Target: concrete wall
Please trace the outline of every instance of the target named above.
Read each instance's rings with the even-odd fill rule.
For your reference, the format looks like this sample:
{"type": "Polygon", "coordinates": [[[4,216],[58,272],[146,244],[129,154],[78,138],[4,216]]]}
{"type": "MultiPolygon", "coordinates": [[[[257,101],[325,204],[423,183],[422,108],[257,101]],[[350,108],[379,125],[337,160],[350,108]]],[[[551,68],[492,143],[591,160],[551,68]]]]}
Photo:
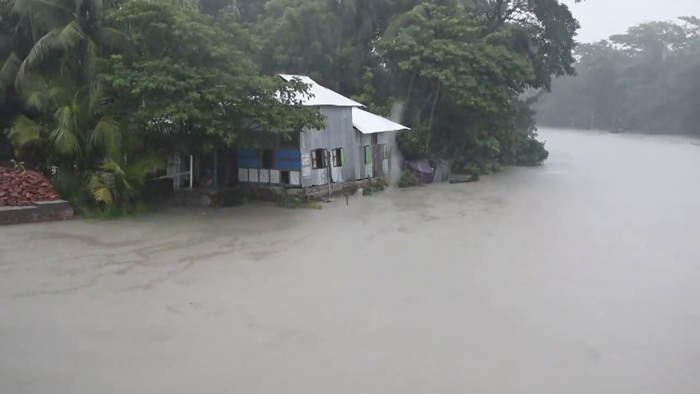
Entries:
{"type": "Polygon", "coordinates": [[[356,143],[354,129],[352,123],[352,112],[351,107],[331,107],[325,106],[320,108],[321,113],[327,118],[325,130],[305,130],[300,137],[300,145],[302,156],[302,187],[308,187],[328,184],[330,172],[334,172],[333,177],[336,182],[350,181],[357,179],[358,151],[358,144],[356,143]],[[330,151],[337,148],[342,148],[345,161],[341,168],[331,168],[331,171],[326,168],[320,169],[313,169],[311,163],[311,151],[317,149],[326,149],[330,151]]]}
{"type": "Polygon", "coordinates": [[[26,223],[41,222],[72,219],[74,211],[67,201],[58,200],[57,201],[37,202],[29,206],[22,206],[0,207],[0,225],[5,225],[26,223]]]}

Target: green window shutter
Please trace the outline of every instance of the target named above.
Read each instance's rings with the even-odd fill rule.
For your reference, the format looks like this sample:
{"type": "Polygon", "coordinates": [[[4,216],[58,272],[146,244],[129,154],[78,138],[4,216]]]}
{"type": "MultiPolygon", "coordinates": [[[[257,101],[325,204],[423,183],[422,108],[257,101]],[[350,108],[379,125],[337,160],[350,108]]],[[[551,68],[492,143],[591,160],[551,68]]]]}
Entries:
{"type": "Polygon", "coordinates": [[[345,158],[344,151],[341,147],[340,152],[340,158],[341,166],[344,166],[345,164],[345,158]]]}
{"type": "Polygon", "coordinates": [[[371,156],[372,154],[371,147],[372,146],[368,145],[366,146],[365,147],[365,164],[370,164],[371,162],[371,156]]]}

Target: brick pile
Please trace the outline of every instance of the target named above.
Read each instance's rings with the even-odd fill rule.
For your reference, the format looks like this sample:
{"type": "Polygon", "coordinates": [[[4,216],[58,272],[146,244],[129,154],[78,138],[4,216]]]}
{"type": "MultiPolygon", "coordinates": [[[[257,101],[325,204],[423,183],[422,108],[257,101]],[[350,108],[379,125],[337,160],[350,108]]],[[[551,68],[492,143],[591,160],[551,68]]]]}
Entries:
{"type": "Polygon", "coordinates": [[[47,178],[37,172],[28,170],[22,171],[15,170],[14,168],[0,168],[0,206],[23,206],[30,205],[34,202],[43,201],[54,201],[59,199],[58,195],[47,178]]]}

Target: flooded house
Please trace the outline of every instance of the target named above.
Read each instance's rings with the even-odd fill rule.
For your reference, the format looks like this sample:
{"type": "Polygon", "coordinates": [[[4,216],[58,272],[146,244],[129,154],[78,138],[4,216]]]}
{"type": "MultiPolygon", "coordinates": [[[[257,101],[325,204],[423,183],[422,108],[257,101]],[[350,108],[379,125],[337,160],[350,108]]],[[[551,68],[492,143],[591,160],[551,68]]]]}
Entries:
{"type": "Polygon", "coordinates": [[[270,199],[280,195],[322,196],[341,191],[347,187],[351,189],[371,178],[388,175],[390,170],[390,155],[395,146],[395,133],[409,128],[362,109],[363,105],[317,83],[307,76],[279,75],[288,82],[296,78],[309,85],[309,95],[300,94],[299,98],[303,106],[316,107],[326,119],[325,126],[322,130],[308,129],[280,133],[252,130],[244,137],[246,148],[222,148],[198,157],[173,155],[168,158],[167,177],[173,179],[174,188],[180,191],[179,198],[188,201],[187,205],[209,205],[212,200],[241,185],[246,196],[263,199],[270,199]]]}
{"type": "Polygon", "coordinates": [[[258,133],[254,142],[255,147],[238,149],[236,153],[238,182],[251,186],[274,188],[295,189],[306,194],[330,191],[348,183],[389,173],[389,155],[395,145],[394,138],[396,131],[407,130],[406,127],[361,109],[363,105],[320,85],[307,76],[281,75],[287,81],[297,78],[310,86],[310,96],[301,97],[303,106],[317,107],[326,118],[325,128],[318,130],[308,129],[300,131],[290,131],[286,136],[270,133],[258,133]]]}

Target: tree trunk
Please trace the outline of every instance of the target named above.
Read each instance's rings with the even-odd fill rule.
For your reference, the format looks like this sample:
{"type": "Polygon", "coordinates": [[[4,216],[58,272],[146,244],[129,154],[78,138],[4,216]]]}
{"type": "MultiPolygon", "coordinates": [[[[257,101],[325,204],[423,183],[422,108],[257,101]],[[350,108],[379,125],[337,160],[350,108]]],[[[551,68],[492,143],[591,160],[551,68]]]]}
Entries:
{"type": "Polygon", "coordinates": [[[440,81],[438,81],[438,83],[431,111],[429,122],[428,133],[426,144],[426,151],[428,151],[430,147],[430,145],[434,115],[435,110],[437,102],[439,97],[441,84],[440,85],[440,81]]]}

